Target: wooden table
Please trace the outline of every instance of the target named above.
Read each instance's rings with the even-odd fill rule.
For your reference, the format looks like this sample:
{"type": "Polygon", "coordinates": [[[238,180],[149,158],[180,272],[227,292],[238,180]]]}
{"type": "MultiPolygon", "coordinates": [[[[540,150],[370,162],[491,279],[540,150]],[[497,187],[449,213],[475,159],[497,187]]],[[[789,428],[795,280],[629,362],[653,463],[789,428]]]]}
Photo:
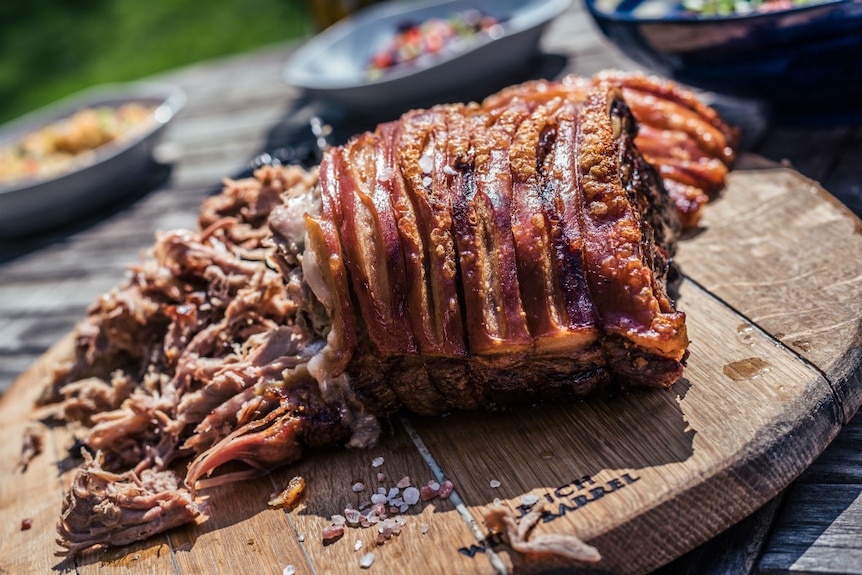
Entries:
{"type": "MultiPolygon", "coordinates": [[[[149,193],[136,193],[78,224],[30,239],[0,243],[0,391],[7,389],[16,377],[74,326],[97,295],[119,283],[126,269],[151,242],[155,230],[194,226],[200,200],[218,188],[222,177],[240,172],[257,153],[308,139],[308,120],[317,113],[336,127],[335,141],[364,126],[362,122],[308,100],[281,80],[281,69],[296,45],[284,44],[250,54],[202,63],[154,78],[180,86],[188,96],[187,105],[169,127],[161,152],[171,167],[154,171],[149,193]]],[[[851,420],[819,459],[781,495],[724,533],[660,570],[665,573],[862,573],[862,414],[851,420]]],[[[745,149],[772,161],[787,164],[820,183],[859,216],[862,212],[862,126],[800,127],[771,125],[756,106],[722,102],[723,110],[746,129],[745,149]]],[[[603,39],[578,2],[551,27],[542,45],[546,54],[536,75],[555,75],[571,72],[587,75],[608,67],[632,70],[639,68],[603,39]]]]}

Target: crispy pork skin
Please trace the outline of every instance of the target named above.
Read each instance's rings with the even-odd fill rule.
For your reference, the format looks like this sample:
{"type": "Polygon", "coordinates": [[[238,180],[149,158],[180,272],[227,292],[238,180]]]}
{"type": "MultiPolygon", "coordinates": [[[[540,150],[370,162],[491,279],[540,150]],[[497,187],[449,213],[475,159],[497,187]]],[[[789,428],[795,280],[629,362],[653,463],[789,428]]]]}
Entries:
{"type": "Polygon", "coordinates": [[[673,82],[638,73],[626,73],[608,70],[589,78],[571,75],[556,81],[541,80],[513,86],[489,97],[481,104],[487,109],[507,106],[515,100],[531,100],[558,97],[571,101],[583,102],[590,90],[600,84],[611,84],[621,89],[625,100],[639,126],[635,140],[637,146],[646,160],[655,166],[678,211],[682,226],[686,229],[696,227],[703,207],[711,199],[715,198],[723,187],[726,174],[733,165],[739,133],[720,118],[716,111],[699,100],[693,92],[673,82]]]}

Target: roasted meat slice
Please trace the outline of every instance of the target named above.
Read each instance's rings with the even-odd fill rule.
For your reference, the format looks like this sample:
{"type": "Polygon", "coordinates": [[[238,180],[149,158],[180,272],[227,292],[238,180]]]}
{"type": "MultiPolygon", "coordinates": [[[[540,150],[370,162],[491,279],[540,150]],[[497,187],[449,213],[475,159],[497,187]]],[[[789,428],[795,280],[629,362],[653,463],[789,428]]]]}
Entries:
{"type": "Polygon", "coordinates": [[[73,553],[95,546],[124,543],[194,518],[193,491],[260,472],[300,457],[303,447],[345,442],[355,446],[373,445],[379,431],[378,418],[404,408],[423,414],[440,414],[459,409],[506,409],[542,400],[572,400],[605,389],[670,386],[682,373],[688,344],[684,314],[675,310],[665,287],[680,227],[679,208],[664,186],[683,181],[700,194],[715,192],[732,157],[731,135],[711,111],[674,86],[636,75],[603,74],[594,78],[530,83],[508,89],[480,104],[454,104],[413,111],[325,152],[319,169],[265,166],[248,179],[227,182],[222,194],[205,200],[198,230],[160,233],[149,259],[134,268],[126,284],[100,298],[78,330],[77,353],[41,400],[62,403],[66,415],[91,427],[84,443],[99,456],[88,459],[73,482],[60,526],[61,544],[73,553]],[[172,480],[168,470],[181,458],[190,459],[184,487],[172,480]],[[207,478],[228,461],[249,469],[207,478]]]}

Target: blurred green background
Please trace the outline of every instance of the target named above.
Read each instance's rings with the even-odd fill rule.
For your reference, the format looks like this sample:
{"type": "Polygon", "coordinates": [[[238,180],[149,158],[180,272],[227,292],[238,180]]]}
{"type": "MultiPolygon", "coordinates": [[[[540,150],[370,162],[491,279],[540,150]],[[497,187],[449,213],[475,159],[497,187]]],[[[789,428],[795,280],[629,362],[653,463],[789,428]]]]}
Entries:
{"type": "Polygon", "coordinates": [[[0,124],[90,86],[101,83],[133,80],[205,59],[252,50],[260,47],[303,37],[314,32],[308,7],[303,0],[31,0],[4,1],[0,3],[0,124]]]}

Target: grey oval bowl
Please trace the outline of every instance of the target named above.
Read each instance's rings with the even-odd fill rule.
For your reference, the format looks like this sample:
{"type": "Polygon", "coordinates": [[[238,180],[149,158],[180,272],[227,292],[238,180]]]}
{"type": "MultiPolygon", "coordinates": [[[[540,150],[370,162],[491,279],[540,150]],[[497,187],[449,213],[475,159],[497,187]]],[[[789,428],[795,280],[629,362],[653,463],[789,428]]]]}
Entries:
{"type": "Polygon", "coordinates": [[[185,103],[185,94],[177,87],[161,83],[138,82],[132,83],[102,85],[76,94],[0,127],[0,146],[16,140],[26,134],[71,115],[84,107],[115,106],[131,102],[158,106],[155,112],[155,122],[145,131],[127,140],[114,144],[107,144],[97,149],[89,161],[68,171],[46,178],[20,180],[0,187],[0,238],[10,238],[37,233],[46,229],[68,223],[113,201],[134,187],[134,183],[152,163],[152,153],[165,127],[185,103]]]}
{"type": "Polygon", "coordinates": [[[539,41],[547,25],[571,4],[571,0],[451,0],[443,2],[384,3],[367,8],[323,31],[298,49],[288,62],[283,72],[286,83],[302,88],[312,97],[336,103],[351,110],[373,114],[395,112],[407,106],[425,106],[459,96],[469,87],[480,88],[508,77],[515,71],[523,68],[538,51],[539,41]],[[366,76],[366,67],[373,53],[395,34],[399,25],[405,22],[421,22],[433,17],[446,18],[455,12],[472,8],[504,20],[502,36],[494,38],[478,36],[460,52],[427,59],[421,63],[400,65],[372,80],[366,76]]]}

